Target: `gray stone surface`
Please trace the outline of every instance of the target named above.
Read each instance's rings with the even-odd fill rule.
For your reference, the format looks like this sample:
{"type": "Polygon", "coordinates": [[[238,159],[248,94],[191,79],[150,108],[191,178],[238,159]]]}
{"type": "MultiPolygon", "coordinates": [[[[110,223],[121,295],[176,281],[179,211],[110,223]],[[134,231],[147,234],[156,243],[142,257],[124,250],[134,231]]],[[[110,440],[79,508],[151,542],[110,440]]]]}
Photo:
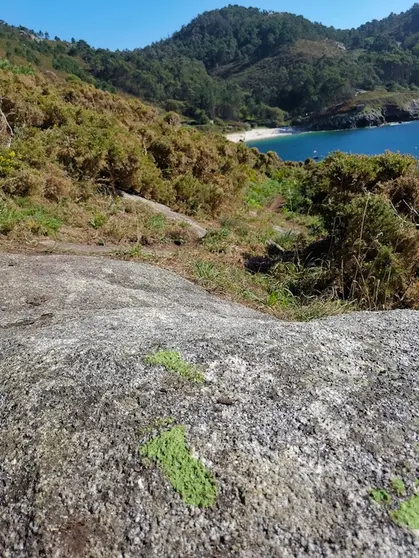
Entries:
{"type": "Polygon", "coordinates": [[[13,557],[264,557],[418,557],[418,535],[394,524],[387,509],[372,502],[368,494],[372,487],[388,487],[393,477],[402,477],[410,492],[418,474],[418,413],[419,313],[411,311],[354,314],[305,324],[287,323],[217,299],[176,275],[147,265],[87,257],[0,255],[0,557],[13,557]],[[198,510],[185,504],[155,465],[141,458],[138,449],[144,438],[144,427],[165,416],[185,426],[189,448],[216,476],[218,495],[214,508],[198,510]],[[144,357],[160,348],[175,348],[190,362],[203,366],[207,382],[200,386],[144,363],[144,357]]]}

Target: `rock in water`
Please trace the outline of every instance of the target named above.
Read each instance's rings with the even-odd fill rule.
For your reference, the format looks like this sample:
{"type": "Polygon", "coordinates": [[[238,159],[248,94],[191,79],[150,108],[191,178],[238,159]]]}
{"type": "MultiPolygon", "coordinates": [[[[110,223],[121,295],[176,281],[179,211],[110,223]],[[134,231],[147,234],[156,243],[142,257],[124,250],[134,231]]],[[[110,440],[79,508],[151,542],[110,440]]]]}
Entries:
{"type": "Polygon", "coordinates": [[[0,556],[5,557],[282,557],[418,557],[419,543],[415,530],[415,483],[418,478],[418,415],[419,312],[409,311],[352,314],[305,324],[283,322],[216,298],[176,275],[147,265],[83,257],[0,255],[0,556]]]}

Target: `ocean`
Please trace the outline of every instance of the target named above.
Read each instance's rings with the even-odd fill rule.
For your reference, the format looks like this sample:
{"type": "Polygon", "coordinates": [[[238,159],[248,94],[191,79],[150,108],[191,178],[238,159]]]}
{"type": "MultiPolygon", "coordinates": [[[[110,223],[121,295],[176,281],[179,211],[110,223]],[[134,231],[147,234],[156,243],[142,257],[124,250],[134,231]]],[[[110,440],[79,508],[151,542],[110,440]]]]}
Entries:
{"type": "Polygon", "coordinates": [[[321,160],[334,151],[341,151],[356,154],[366,154],[370,155],[383,153],[387,150],[419,156],[419,121],[371,128],[341,131],[330,131],[301,133],[248,142],[248,147],[256,147],[262,152],[275,151],[283,160],[302,161],[310,157],[321,160]]]}

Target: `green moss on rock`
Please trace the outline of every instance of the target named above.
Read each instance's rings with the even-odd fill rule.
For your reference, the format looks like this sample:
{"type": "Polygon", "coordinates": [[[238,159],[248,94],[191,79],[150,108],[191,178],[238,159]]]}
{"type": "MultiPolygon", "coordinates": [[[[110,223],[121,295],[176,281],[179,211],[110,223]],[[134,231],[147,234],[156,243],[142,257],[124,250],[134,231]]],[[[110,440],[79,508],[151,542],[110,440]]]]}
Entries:
{"type": "Polygon", "coordinates": [[[398,496],[404,496],[406,492],[406,487],[402,479],[398,478],[394,478],[391,482],[392,489],[395,491],[398,496]]]}
{"type": "Polygon", "coordinates": [[[419,530],[419,494],[415,494],[409,499],[401,504],[397,510],[392,513],[392,517],[394,521],[400,525],[408,527],[415,530],[419,530]]]}
{"type": "Polygon", "coordinates": [[[373,489],[369,492],[371,497],[376,503],[381,504],[388,504],[391,502],[391,498],[389,494],[385,490],[381,489],[373,489]]]}
{"type": "Polygon", "coordinates": [[[184,502],[190,505],[200,507],[210,507],[216,502],[216,486],[211,472],[198,460],[192,457],[185,441],[185,426],[177,426],[164,432],[141,447],[140,452],[142,456],[156,461],[174,489],[178,492],[184,502]]]}
{"type": "Polygon", "coordinates": [[[158,365],[162,366],[167,370],[174,372],[188,380],[201,384],[204,382],[205,378],[201,370],[196,366],[191,365],[184,360],[179,352],[171,350],[166,350],[164,351],[160,351],[146,358],[146,363],[153,365],[158,365]]]}

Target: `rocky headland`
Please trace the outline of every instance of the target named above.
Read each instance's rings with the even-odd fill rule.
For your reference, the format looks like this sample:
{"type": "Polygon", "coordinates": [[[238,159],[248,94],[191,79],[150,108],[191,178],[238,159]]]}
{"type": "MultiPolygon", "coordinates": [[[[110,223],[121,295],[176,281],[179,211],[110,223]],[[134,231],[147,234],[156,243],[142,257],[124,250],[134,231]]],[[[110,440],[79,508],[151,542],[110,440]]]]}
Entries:
{"type": "Polygon", "coordinates": [[[318,114],[311,119],[307,126],[307,128],[313,131],[330,130],[340,130],[380,126],[391,123],[407,122],[419,119],[419,98],[410,100],[401,104],[394,102],[386,102],[378,106],[362,103],[357,104],[348,108],[346,105],[340,105],[318,114]]]}

